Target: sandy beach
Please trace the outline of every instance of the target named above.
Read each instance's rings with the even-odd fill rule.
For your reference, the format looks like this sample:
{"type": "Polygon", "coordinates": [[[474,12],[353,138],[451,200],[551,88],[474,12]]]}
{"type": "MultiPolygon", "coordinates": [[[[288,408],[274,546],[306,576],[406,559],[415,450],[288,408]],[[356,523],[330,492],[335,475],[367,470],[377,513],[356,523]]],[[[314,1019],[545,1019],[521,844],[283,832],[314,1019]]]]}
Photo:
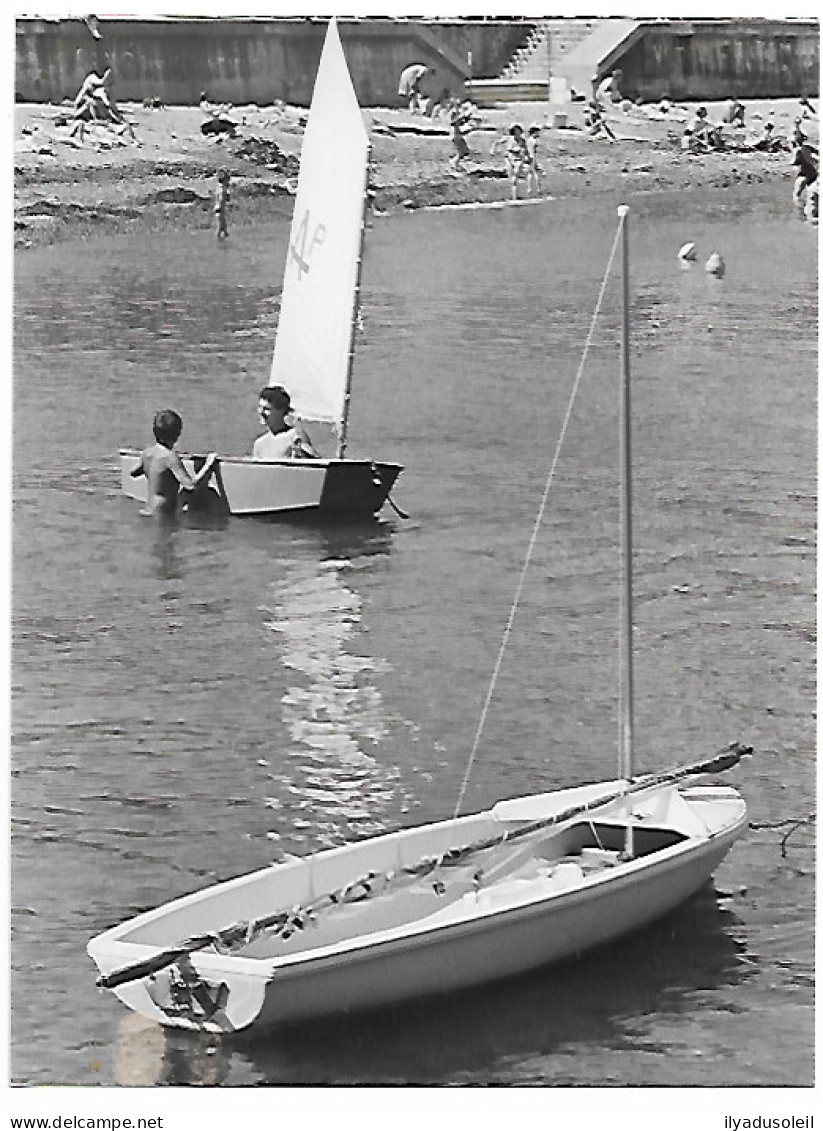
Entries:
{"type": "MultiPolygon", "coordinates": [[[[244,224],[290,210],[306,111],[289,105],[221,107],[218,113],[234,125],[234,134],[204,135],[201,128],[210,115],[200,107],[148,107],[128,103],[121,105],[134,137],[101,123],[88,126],[82,140],[70,135],[70,105],[17,104],[14,125],[14,246],[24,248],[111,232],[211,226],[217,170],[227,169],[231,175],[231,226],[244,224]]],[[[563,198],[595,193],[667,191],[685,188],[732,192],[737,184],[785,181],[788,203],[793,176],[791,149],[769,154],[752,148],[768,119],[785,140],[801,110],[796,100],[747,103],[745,129],[725,127],[726,150],[699,154],[683,152],[680,142],[695,107],[610,106],[606,120],[618,139],[591,138],[583,126],[583,104],[554,107],[540,102],[479,109],[475,127],[466,135],[471,153],[462,172],[453,173],[448,162],[452,147],[446,120],[395,109],[370,109],[363,112],[372,142],[372,206],[379,213],[438,205],[507,200],[510,196],[502,148],[491,150],[514,122],[540,126],[541,195],[563,198]]],[[[816,117],[803,121],[811,142],[819,140],[816,117]]],[[[724,106],[708,104],[709,117],[720,122],[724,106]]]]}

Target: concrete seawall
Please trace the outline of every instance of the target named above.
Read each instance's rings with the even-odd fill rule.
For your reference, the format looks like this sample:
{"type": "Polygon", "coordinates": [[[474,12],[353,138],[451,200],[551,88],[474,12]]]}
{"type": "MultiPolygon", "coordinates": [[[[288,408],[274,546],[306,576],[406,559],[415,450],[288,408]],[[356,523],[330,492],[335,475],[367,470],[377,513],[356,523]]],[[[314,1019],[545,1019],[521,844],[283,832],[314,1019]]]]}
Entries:
{"type": "MultiPolygon", "coordinates": [[[[197,104],[203,91],[215,102],[268,104],[280,100],[305,107],[309,104],[325,31],[324,19],[239,19],[175,18],[169,19],[100,19],[96,25],[98,39],[83,20],[18,19],[16,26],[16,100],[58,102],[74,96],[91,68],[112,67],[114,97],[127,102],[156,96],[168,104],[197,104]]],[[[469,25],[457,22],[438,24],[407,20],[382,19],[339,22],[340,33],[359,100],[362,106],[396,105],[399,74],[414,61],[437,69],[437,95],[445,87],[457,95],[470,72],[492,74],[502,67],[531,27],[522,21],[499,21],[469,25]]]]}
{"type": "MultiPolygon", "coordinates": [[[[324,19],[220,19],[190,18],[101,19],[90,26],[82,19],[18,19],[16,23],[16,100],[55,103],[73,97],[90,69],[112,67],[114,97],[127,102],[155,97],[170,105],[193,105],[204,91],[213,102],[270,104],[278,100],[308,106],[324,37],[324,19]]],[[[622,89],[629,97],[695,99],[794,97],[819,93],[819,23],[812,20],[637,20],[631,40],[604,59],[596,35],[576,48],[580,58],[571,86],[586,92],[594,72],[618,65],[622,71],[622,89]]],[[[399,73],[412,61],[438,69],[428,93],[461,93],[467,78],[496,78],[536,24],[525,20],[421,21],[384,18],[340,21],[341,36],[359,100],[362,106],[396,106],[399,73]]],[[[598,35],[604,36],[618,20],[600,20],[598,35]]],[[[566,74],[561,60],[556,73],[566,74]]]]}
{"type": "Polygon", "coordinates": [[[647,99],[666,97],[674,99],[777,98],[819,95],[820,29],[817,21],[719,20],[676,20],[643,25],[642,33],[615,65],[622,70],[621,90],[629,97],[640,95],[647,99]]]}

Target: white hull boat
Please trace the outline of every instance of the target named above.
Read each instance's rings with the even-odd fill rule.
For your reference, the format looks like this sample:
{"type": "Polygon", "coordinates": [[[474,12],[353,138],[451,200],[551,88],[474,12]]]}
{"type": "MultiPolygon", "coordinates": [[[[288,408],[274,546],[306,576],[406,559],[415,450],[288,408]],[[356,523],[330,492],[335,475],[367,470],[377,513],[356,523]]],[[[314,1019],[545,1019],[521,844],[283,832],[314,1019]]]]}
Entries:
{"type": "MultiPolygon", "coordinates": [[[[649,784],[614,781],[499,802],[488,812],[388,834],[273,866],[171,902],[101,934],[89,943],[88,951],[100,970],[99,984],[114,991],[128,1007],[167,1026],[227,1033],[277,1026],[341,1012],[364,1010],[479,985],[523,973],[595,947],[651,923],[703,887],[746,824],[746,806],[735,789],[711,785],[675,785],[663,775],[649,784]],[[631,859],[624,853],[627,826],[635,839],[631,859]]],[[[677,776],[723,768],[723,758],[679,772],[677,776]]],[[[739,749],[726,756],[736,762],[739,749]]]]}
{"type": "MultiPolygon", "coordinates": [[[[620,208],[624,255],[622,506],[622,568],[619,779],[499,802],[486,812],[459,817],[460,800],[453,819],[387,834],[283,863],[203,890],[149,911],[92,939],[87,948],[101,973],[97,984],[112,990],[131,1008],[166,1025],[228,1033],[305,1020],[324,1014],[377,1007],[487,983],[575,955],[645,926],[686,900],[707,882],[746,825],[746,804],[735,789],[698,779],[733,767],[749,749],[739,745],[706,760],[645,777],[632,774],[633,711],[630,428],[629,415],[627,208],[620,208]]],[[[531,549],[518,586],[519,596],[531,549]]]]}
{"type": "MultiPolygon", "coordinates": [[[[348,459],[257,460],[250,457],[220,457],[208,482],[191,494],[186,509],[216,515],[280,517],[316,516],[320,519],[353,519],[373,517],[384,504],[401,470],[400,465],[348,459]]],[[[135,477],[132,473],[141,466],[141,452],[124,448],[120,453],[121,492],[128,497],[144,503],[147,499],[147,482],[144,476],[135,477]]],[[[205,455],[181,455],[187,471],[192,475],[203,465],[205,455]]]]}
{"type": "MultiPolygon", "coordinates": [[[[321,519],[370,517],[382,508],[402,468],[399,464],[346,457],[350,397],[359,299],[370,146],[334,19],[328,26],[304,136],[269,383],[287,388],[293,408],[312,438],[322,435],[321,459],[256,460],[242,456],[220,456],[214,476],[189,500],[188,508],[235,515],[315,515],[321,519]]],[[[146,502],[146,479],[132,476],[139,463],[139,452],[124,448],[120,453],[121,490],[127,497],[146,502]]],[[[205,456],[183,455],[189,471],[200,466],[205,456]]]]}

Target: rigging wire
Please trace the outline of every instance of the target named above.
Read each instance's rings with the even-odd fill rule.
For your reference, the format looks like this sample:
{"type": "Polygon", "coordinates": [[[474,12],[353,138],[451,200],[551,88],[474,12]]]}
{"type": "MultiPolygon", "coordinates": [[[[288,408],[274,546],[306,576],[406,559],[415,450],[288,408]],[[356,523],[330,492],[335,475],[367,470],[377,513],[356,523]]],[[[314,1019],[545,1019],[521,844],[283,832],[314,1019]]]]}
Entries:
{"type": "Polygon", "coordinates": [[[625,221],[621,217],[606,267],[581,358],[570,396],[560,433],[545,484],[538,511],[505,628],[476,731],[453,815],[455,819],[459,816],[490,706],[494,693],[523,589],[557,467],[561,450],[569,423],[606,289],[625,221]]]}

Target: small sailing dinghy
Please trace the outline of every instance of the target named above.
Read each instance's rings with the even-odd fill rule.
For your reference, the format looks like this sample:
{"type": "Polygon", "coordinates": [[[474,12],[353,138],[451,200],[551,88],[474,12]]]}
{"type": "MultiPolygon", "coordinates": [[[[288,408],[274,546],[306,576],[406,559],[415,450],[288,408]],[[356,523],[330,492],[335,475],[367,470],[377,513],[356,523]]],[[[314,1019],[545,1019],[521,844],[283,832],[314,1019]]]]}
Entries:
{"type": "Polygon", "coordinates": [[[344,1011],[366,1009],[474,986],[522,973],[593,948],[650,923],[689,898],[708,881],[746,825],[746,804],[735,789],[698,778],[732,768],[750,749],[737,744],[712,757],[653,775],[633,777],[631,750],[633,718],[628,310],[627,209],[620,209],[624,260],[622,527],[623,594],[621,624],[620,766],[618,779],[502,801],[481,813],[453,818],[336,847],[229,880],[148,911],[91,939],[87,950],[101,972],[97,984],[113,991],[131,1008],[165,1025],[227,1033],[266,1027],[344,1011]]]}
{"type": "MultiPolygon", "coordinates": [[[[270,384],[284,386],[290,394],[292,407],[314,437],[313,429],[332,438],[336,451],[331,458],[259,460],[243,456],[220,456],[216,471],[197,503],[213,511],[241,515],[302,515],[368,517],[379,512],[402,469],[399,464],[346,458],[350,393],[359,297],[370,144],[345,59],[335,20],[331,20],[326,34],[301,151],[299,175],[288,248],[270,384]]],[[[120,452],[121,490],[129,497],[146,502],[147,480],[140,473],[140,452],[126,448],[120,452]]],[[[204,456],[183,456],[184,464],[191,474],[202,465],[204,456]]]]}

